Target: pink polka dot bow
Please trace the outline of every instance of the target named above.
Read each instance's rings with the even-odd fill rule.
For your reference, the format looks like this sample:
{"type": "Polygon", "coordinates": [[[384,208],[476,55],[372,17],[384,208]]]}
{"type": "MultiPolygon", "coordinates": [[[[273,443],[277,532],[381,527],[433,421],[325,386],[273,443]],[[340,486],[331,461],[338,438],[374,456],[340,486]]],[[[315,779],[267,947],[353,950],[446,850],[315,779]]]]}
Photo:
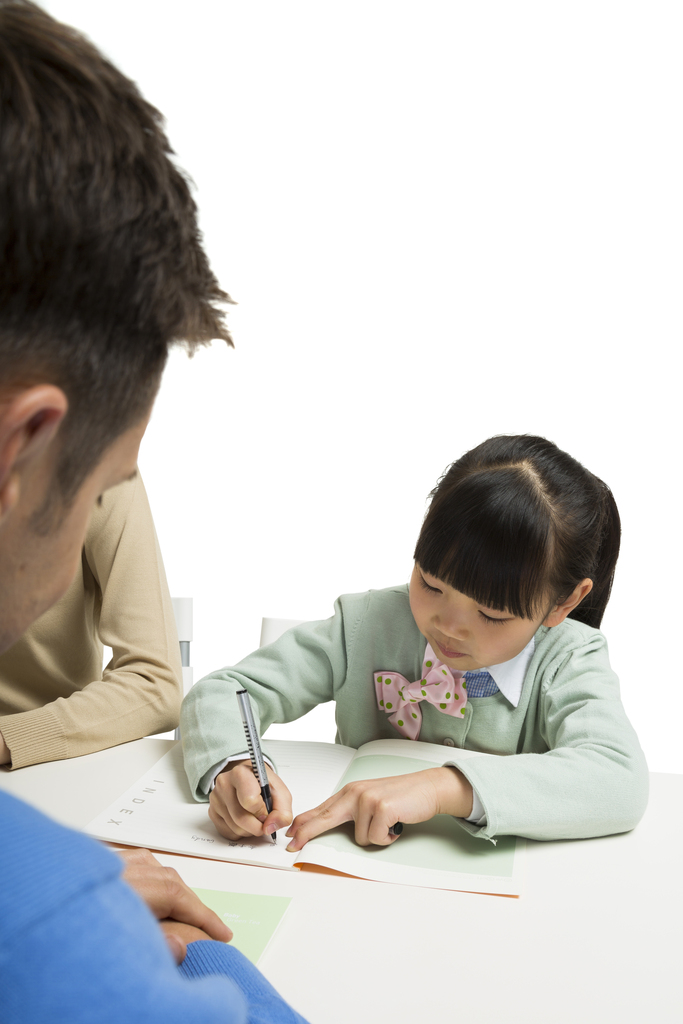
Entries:
{"type": "Polygon", "coordinates": [[[464,673],[452,669],[438,661],[429,643],[426,648],[421,679],[411,682],[397,672],[375,672],[374,677],[378,706],[391,716],[389,720],[401,735],[409,739],[418,739],[422,722],[420,702],[426,699],[443,713],[459,718],[464,715],[467,698],[464,673]]]}

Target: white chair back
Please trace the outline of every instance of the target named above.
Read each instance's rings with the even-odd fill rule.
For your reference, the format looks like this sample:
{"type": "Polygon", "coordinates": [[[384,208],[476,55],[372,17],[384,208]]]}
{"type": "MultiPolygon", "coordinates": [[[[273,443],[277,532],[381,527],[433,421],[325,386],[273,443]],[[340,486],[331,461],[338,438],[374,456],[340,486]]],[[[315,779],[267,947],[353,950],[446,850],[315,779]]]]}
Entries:
{"type": "Polygon", "coordinates": [[[193,597],[173,597],[172,602],[177,629],[181,655],[183,691],[183,696],[187,695],[193,684],[193,670],[190,663],[190,644],[193,639],[193,597]]]}
{"type": "MultiPolygon", "coordinates": [[[[193,669],[190,663],[190,645],[193,639],[193,599],[189,597],[171,597],[178,635],[181,657],[183,693],[183,697],[187,696],[193,684],[193,669]]],[[[174,733],[163,734],[165,738],[180,739],[180,729],[176,728],[174,733]]]]}
{"type": "Polygon", "coordinates": [[[262,622],[259,647],[265,646],[277,640],[284,632],[293,627],[301,624],[306,620],[296,619],[263,618],[262,622]]]}

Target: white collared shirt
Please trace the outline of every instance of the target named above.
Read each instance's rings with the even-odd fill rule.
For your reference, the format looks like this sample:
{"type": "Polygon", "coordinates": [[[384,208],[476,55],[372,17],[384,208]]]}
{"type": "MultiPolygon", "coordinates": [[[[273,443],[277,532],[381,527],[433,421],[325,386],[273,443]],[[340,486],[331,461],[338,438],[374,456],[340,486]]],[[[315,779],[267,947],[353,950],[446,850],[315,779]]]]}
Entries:
{"type": "Polygon", "coordinates": [[[487,667],[485,671],[489,672],[499,689],[510,703],[517,708],[520,699],[524,680],[529,664],[535,648],[535,637],[532,637],[524,649],[515,657],[504,663],[487,667]]]}

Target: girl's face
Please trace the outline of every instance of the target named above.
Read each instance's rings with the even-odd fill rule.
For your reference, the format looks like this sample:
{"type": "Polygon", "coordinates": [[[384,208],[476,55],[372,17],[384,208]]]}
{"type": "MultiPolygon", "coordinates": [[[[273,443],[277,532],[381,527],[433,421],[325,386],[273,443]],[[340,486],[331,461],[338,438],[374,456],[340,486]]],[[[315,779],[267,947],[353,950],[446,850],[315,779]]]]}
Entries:
{"type": "Polygon", "coordinates": [[[461,671],[475,670],[509,661],[523,650],[544,620],[549,626],[551,616],[530,620],[486,607],[425,572],[415,563],[410,583],[410,607],[418,628],[431,645],[439,660],[451,668],[461,671]]]}

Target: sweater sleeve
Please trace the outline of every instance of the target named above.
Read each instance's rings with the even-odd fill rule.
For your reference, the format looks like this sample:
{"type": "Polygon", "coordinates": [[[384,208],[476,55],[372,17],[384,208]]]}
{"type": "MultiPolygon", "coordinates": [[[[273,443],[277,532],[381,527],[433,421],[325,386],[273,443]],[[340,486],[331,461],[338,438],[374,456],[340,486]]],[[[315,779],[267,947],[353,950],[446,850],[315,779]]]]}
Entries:
{"type": "Polygon", "coordinates": [[[19,802],[0,793],[0,822],[3,838],[0,856],[4,889],[0,897],[0,1019],[5,1024],[121,1024],[192,1024],[303,1024],[302,1019],[278,995],[258,971],[237,950],[209,941],[189,944],[186,962],[177,969],[159,926],[139,897],[121,880],[122,861],[90,839],[63,828],[19,802]]]}
{"type": "Polygon", "coordinates": [[[183,703],[181,715],[181,731],[186,769],[192,792],[197,800],[205,800],[217,766],[244,748],[244,732],[235,693],[244,687],[249,692],[257,726],[261,736],[271,724],[289,722],[301,717],[317,705],[334,699],[336,689],[344,682],[347,666],[345,618],[340,600],[335,603],[335,614],[330,619],[305,623],[289,630],[273,643],[251,654],[234,667],[226,667],[200,680],[192,689],[183,703]]]}
{"type": "Polygon", "coordinates": [[[649,778],[646,762],[634,730],[621,703],[617,678],[608,662],[606,640],[595,630],[589,642],[571,651],[548,668],[539,691],[538,724],[548,751],[507,756],[480,756],[459,763],[456,756],[452,761],[469,780],[483,804],[487,823],[481,829],[461,820],[463,827],[481,838],[490,839],[497,835],[512,834],[539,840],[587,838],[627,831],[635,827],[647,806],[649,778]]]}
{"type": "Polygon", "coordinates": [[[252,963],[232,946],[216,942],[201,941],[188,944],[186,958],[177,970],[184,978],[193,979],[215,975],[229,977],[236,983],[241,993],[247,998],[249,1009],[249,1024],[305,1024],[303,1018],[286,1004],[275,990],[252,963]]]}
{"type": "MultiPolygon", "coordinates": [[[[182,697],[180,656],[173,611],[153,521],[142,481],[139,476],[103,495],[102,505],[95,509],[84,547],[84,573],[91,573],[95,592],[85,629],[93,633],[91,644],[99,641],[112,648],[113,658],[99,678],[94,678],[69,694],[39,707],[0,718],[0,727],[12,755],[12,769],[44,761],[77,756],[176,727],[182,697]]],[[[42,649],[49,658],[50,636],[45,634],[46,628],[60,631],[59,603],[42,622],[42,649]]],[[[71,667],[75,673],[77,652],[73,652],[74,665],[55,665],[56,674],[67,675],[71,667]]],[[[59,652],[65,652],[64,637],[60,637],[59,652]]]]}

